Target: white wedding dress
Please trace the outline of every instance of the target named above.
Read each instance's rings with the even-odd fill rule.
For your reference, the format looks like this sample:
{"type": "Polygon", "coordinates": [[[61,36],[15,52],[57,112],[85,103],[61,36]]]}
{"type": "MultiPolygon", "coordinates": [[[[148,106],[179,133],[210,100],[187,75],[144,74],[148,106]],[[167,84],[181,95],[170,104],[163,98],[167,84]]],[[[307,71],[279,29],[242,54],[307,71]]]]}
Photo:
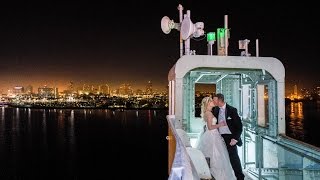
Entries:
{"type": "MultiPolygon", "coordinates": [[[[229,155],[224,141],[219,132],[218,129],[209,130],[206,128],[207,130],[202,132],[201,133],[199,139],[197,143],[197,148],[202,151],[205,157],[209,157],[210,159],[210,171],[213,176],[216,180],[236,180],[236,178],[234,172],[230,163],[229,155]]],[[[216,124],[217,120],[214,116],[212,123],[216,124]]],[[[204,125],[206,125],[205,122],[204,125]]]]}

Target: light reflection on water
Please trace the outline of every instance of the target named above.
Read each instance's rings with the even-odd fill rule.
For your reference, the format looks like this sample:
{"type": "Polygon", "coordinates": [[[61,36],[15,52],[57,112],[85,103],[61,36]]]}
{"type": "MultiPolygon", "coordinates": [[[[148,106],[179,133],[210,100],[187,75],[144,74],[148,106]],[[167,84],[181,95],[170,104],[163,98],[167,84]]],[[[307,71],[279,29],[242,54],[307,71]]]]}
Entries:
{"type": "Polygon", "coordinates": [[[303,132],[304,120],[303,111],[303,107],[302,109],[303,103],[301,102],[291,102],[290,105],[291,109],[289,126],[290,126],[292,133],[293,131],[292,135],[295,137],[299,137],[300,139],[304,139],[303,132]]]}
{"type": "Polygon", "coordinates": [[[46,124],[47,119],[46,116],[46,111],[44,108],[42,111],[42,124],[43,134],[46,135],[46,127],[47,129],[46,124]]]}
{"type": "Polygon", "coordinates": [[[317,137],[317,131],[316,127],[319,127],[320,123],[320,101],[306,101],[302,102],[290,102],[290,103],[286,105],[286,123],[287,125],[286,130],[286,134],[291,137],[298,140],[320,147],[320,140],[317,140],[316,135],[317,137]]]}
{"type": "Polygon", "coordinates": [[[14,128],[14,133],[17,134],[19,133],[20,123],[19,118],[20,120],[20,110],[19,108],[15,108],[14,115],[12,117],[12,121],[13,125],[12,125],[14,128]]]}
{"type": "Polygon", "coordinates": [[[27,127],[29,134],[31,131],[31,110],[29,107],[27,113],[28,118],[27,123],[27,127]]]}
{"type": "Polygon", "coordinates": [[[4,127],[5,123],[4,125],[5,121],[5,111],[4,107],[2,107],[0,108],[1,114],[1,122],[0,127],[1,125],[0,129],[1,127],[1,135],[4,131],[4,127]]]}
{"type": "MultiPolygon", "coordinates": [[[[167,111],[162,109],[162,113],[151,110],[143,110],[139,111],[133,110],[123,111],[119,110],[83,109],[41,109],[19,108],[1,108],[0,110],[0,180],[4,174],[6,178],[13,179],[23,179],[27,177],[42,177],[42,179],[76,179],[86,174],[92,177],[88,179],[94,179],[94,177],[106,176],[106,164],[112,164],[114,170],[123,168],[123,163],[132,168],[137,172],[143,169],[148,169],[151,173],[157,174],[165,180],[167,174],[165,166],[167,165],[167,141],[165,138],[167,134],[166,116],[167,111]]],[[[124,177],[136,178],[133,173],[123,174],[124,177]]]]}
{"type": "MultiPolygon", "coordinates": [[[[85,175],[92,176],[86,179],[94,179],[94,177],[106,176],[106,164],[113,165],[112,170],[123,169],[123,162],[135,172],[134,173],[123,174],[123,178],[141,178],[138,174],[134,177],[136,172],[140,172],[143,168],[151,173],[159,175],[159,179],[166,179],[167,169],[162,167],[167,167],[167,141],[165,138],[167,135],[166,110],[136,110],[122,111],[118,110],[80,109],[50,109],[45,110],[39,109],[24,109],[6,108],[2,107],[0,110],[1,114],[0,127],[0,177],[4,174],[11,177],[10,179],[24,179],[24,177],[43,177],[43,179],[77,179],[85,175]]],[[[287,131],[288,135],[296,139],[301,138],[308,143],[320,144],[316,137],[320,126],[319,121],[320,104],[291,103],[287,105],[286,114],[288,126],[287,131]]]]}
{"type": "Polygon", "coordinates": [[[151,110],[148,110],[148,123],[150,126],[151,122],[151,118],[152,118],[151,114],[151,110]]]}

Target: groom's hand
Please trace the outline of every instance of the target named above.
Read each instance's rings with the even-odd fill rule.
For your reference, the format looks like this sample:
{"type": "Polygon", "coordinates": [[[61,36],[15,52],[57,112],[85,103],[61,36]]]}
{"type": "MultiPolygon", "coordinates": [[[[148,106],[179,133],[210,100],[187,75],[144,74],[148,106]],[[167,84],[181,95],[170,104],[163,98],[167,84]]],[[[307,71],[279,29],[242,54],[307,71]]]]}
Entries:
{"type": "Polygon", "coordinates": [[[220,126],[227,126],[227,125],[226,121],[222,121],[218,123],[222,125],[220,126]]]}
{"type": "Polygon", "coordinates": [[[238,141],[234,139],[231,139],[230,146],[232,146],[236,145],[236,144],[238,141]]]}

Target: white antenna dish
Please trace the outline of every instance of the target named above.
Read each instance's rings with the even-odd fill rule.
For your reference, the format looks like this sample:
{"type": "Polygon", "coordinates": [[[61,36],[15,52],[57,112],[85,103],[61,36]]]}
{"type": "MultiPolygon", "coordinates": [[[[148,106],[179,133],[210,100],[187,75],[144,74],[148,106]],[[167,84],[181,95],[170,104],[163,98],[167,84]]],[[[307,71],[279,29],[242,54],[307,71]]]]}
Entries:
{"type": "Polygon", "coordinates": [[[188,16],[184,18],[181,24],[181,35],[183,40],[187,40],[192,35],[194,37],[201,37],[199,36],[204,35],[204,31],[203,30],[204,26],[203,22],[198,22],[195,24],[193,24],[190,18],[188,16]]]}
{"type": "Polygon", "coordinates": [[[185,40],[189,38],[194,31],[194,26],[190,18],[189,17],[185,17],[182,22],[181,25],[181,31],[182,39],[185,40]]]}
{"type": "Polygon", "coordinates": [[[173,29],[178,29],[176,23],[175,24],[173,20],[170,20],[170,18],[166,16],[164,16],[161,20],[161,28],[162,30],[165,34],[169,34],[172,28],[173,29]]]}

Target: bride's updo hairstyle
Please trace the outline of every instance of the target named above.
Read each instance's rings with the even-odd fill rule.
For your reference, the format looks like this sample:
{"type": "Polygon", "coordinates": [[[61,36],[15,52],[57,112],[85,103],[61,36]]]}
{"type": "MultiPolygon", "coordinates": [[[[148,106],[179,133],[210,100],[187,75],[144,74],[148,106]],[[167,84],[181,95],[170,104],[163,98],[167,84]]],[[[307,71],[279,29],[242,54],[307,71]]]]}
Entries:
{"type": "Polygon", "coordinates": [[[203,118],[205,112],[206,112],[208,105],[209,102],[213,100],[212,99],[211,97],[205,97],[202,99],[201,106],[201,112],[200,116],[203,118]]]}

